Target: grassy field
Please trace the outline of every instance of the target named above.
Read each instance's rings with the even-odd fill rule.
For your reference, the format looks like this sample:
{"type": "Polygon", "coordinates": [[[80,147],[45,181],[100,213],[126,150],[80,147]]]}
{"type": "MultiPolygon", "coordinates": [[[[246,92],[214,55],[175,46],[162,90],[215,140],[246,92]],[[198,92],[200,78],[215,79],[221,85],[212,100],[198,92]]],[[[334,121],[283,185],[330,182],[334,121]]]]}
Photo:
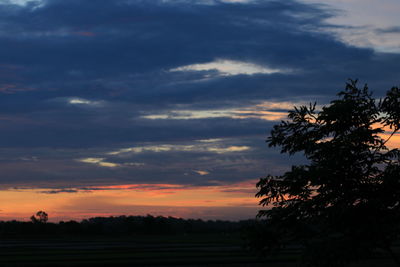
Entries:
{"type": "Polygon", "coordinates": [[[92,238],[88,239],[82,238],[28,240],[24,239],[2,240],[0,244],[0,266],[155,266],[198,265],[246,263],[257,263],[261,261],[241,248],[239,236],[215,235],[182,235],[180,236],[139,236],[112,238],[92,238]]]}
{"type": "MultiPolygon", "coordinates": [[[[73,237],[62,239],[4,239],[0,241],[0,266],[87,266],[239,266],[247,266],[296,267],[295,259],[299,256],[295,251],[288,251],[272,259],[261,259],[243,249],[241,240],[239,235],[193,235],[149,236],[138,236],[111,238],[85,238],[73,237]]],[[[388,259],[374,259],[366,262],[361,262],[351,266],[383,266],[396,266],[388,259]]]]}

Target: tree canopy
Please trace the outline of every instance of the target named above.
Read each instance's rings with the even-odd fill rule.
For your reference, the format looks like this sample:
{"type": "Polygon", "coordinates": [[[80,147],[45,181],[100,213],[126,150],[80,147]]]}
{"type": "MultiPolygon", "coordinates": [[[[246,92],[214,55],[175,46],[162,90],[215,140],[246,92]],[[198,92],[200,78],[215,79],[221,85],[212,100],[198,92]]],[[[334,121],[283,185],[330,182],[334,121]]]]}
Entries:
{"type": "Polygon", "coordinates": [[[366,84],[363,88],[358,88],[357,81],[350,80],[345,90],[338,94],[338,99],[331,101],[329,105],[319,108],[316,103],[305,106],[295,107],[288,115],[288,119],[273,127],[267,142],[270,147],[281,147],[281,152],[291,154],[302,153],[308,161],[305,165],[291,166],[291,170],[279,176],[269,175],[258,182],[257,186],[260,191],[255,195],[261,199],[260,203],[266,209],[259,211],[258,217],[265,218],[267,230],[258,245],[265,250],[282,247],[289,244],[298,246],[302,251],[302,262],[308,266],[340,266],[352,260],[363,258],[377,248],[383,249],[391,254],[400,267],[400,264],[391,249],[392,242],[398,238],[400,222],[400,150],[389,145],[389,141],[394,139],[400,128],[400,90],[396,87],[391,88],[382,99],[375,99],[366,84]]]}
{"type": "Polygon", "coordinates": [[[36,214],[37,215],[32,215],[31,218],[30,217],[32,223],[47,223],[48,219],[48,214],[46,212],[42,211],[38,211],[36,214]]]}

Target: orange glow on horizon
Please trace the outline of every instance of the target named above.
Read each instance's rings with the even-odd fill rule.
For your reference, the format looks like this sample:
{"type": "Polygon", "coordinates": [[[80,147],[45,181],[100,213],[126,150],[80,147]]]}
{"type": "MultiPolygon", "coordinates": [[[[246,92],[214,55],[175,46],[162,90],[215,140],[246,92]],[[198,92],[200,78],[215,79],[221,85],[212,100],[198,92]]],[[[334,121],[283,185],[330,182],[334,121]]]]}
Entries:
{"type": "Polygon", "coordinates": [[[236,208],[241,209],[254,210],[254,217],[258,208],[258,200],[254,196],[256,190],[254,180],[234,184],[213,186],[191,187],[185,185],[165,184],[136,184],[101,186],[85,187],[82,191],[78,189],[72,193],[65,192],[53,193],[57,190],[47,189],[16,189],[3,191],[0,195],[0,220],[28,220],[31,215],[40,209],[48,212],[52,221],[88,218],[96,216],[139,215],[144,215],[148,214],[189,218],[195,217],[199,218],[203,217],[210,218],[209,210],[219,210],[221,214],[215,214],[215,219],[224,219],[224,209],[231,212],[236,208]]]}

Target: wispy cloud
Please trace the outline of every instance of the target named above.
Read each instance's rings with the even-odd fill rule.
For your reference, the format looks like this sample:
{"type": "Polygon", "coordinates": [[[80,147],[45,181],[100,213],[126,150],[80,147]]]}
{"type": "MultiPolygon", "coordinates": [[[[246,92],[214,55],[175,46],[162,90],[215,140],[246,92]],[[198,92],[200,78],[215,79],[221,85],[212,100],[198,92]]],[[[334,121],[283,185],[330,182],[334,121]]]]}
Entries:
{"type": "Polygon", "coordinates": [[[205,109],[189,110],[185,109],[177,110],[168,110],[161,114],[142,115],[141,118],[153,120],[161,120],[165,119],[172,120],[182,120],[205,119],[221,118],[242,119],[248,119],[250,118],[271,121],[279,121],[287,117],[287,111],[295,106],[302,104],[303,103],[285,102],[279,102],[265,101],[258,104],[232,109],[223,108],[219,109],[205,109]]]}
{"type": "Polygon", "coordinates": [[[120,164],[109,162],[104,161],[104,158],[85,158],[77,160],[83,163],[95,164],[100,166],[103,167],[108,167],[112,168],[121,166],[120,164]]]}
{"type": "Polygon", "coordinates": [[[173,72],[180,71],[217,71],[219,75],[225,76],[238,75],[242,74],[244,75],[265,74],[284,73],[289,71],[276,68],[272,68],[255,64],[253,63],[232,60],[224,59],[219,59],[212,62],[204,63],[192,64],[171,69],[169,70],[173,72]]]}
{"type": "MultiPolygon", "coordinates": [[[[229,153],[247,151],[251,149],[249,146],[232,146],[216,145],[211,142],[200,142],[200,143],[189,145],[165,144],[155,145],[141,146],[125,148],[110,152],[106,153],[109,155],[120,155],[132,153],[143,153],[148,152],[153,153],[172,152],[172,151],[179,152],[177,151],[184,152],[201,152],[220,153],[218,154],[225,153],[229,153]]],[[[105,158],[90,158],[85,160],[94,161],[100,161],[105,158]]]]}
{"type": "Polygon", "coordinates": [[[203,170],[194,170],[194,172],[202,176],[207,175],[211,174],[210,173],[210,172],[203,170]]]}
{"type": "Polygon", "coordinates": [[[27,6],[25,5],[30,4],[35,8],[39,8],[41,6],[43,6],[45,1],[43,0],[2,0],[0,3],[0,5],[7,5],[11,4],[23,6],[27,6]]]}
{"type": "Polygon", "coordinates": [[[246,151],[250,149],[250,147],[246,146],[231,146],[227,147],[223,147],[225,148],[219,147],[210,147],[206,150],[213,152],[221,154],[226,153],[239,152],[246,151]]]}
{"type": "Polygon", "coordinates": [[[105,158],[84,158],[82,159],[81,159],[76,160],[83,163],[94,164],[103,167],[113,168],[120,167],[128,167],[126,166],[140,167],[145,165],[144,163],[132,162],[116,163],[105,161],[105,158]]]}
{"type": "Polygon", "coordinates": [[[80,98],[69,98],[66,102],[72,105],[77,105],[98,106],[102,106],[104,103],[104,101],[96,101],[80,98]]]}

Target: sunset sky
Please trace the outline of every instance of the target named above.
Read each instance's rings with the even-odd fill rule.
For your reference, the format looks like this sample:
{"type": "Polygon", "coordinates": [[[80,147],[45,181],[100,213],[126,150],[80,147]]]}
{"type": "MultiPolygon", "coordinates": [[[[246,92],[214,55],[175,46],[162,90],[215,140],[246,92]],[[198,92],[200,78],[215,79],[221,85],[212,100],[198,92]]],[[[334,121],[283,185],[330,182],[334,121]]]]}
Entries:
{"type": "MultiPolygon", "coordinates": [[[[266,146],[265,140],[272,126],[282,120],[293,106],[316,101],[320,104],[328,104],[349,78],[358,78],[361,85],[367,82],[377,98],[400,83],[400,2],[396,0],[297,0],[272,1],[268,0],[148,0],[0,0],[0,220],[18,219],[26,220],[38,210],[45,210],[53,221],[98,216],[147,214],[193,218],[232,220],[254,218],[258,210],[255,183],[266,174],[279,174],[303,160],[301,156],[288,157],[266,146]]],[[[400,136],[395,136],[391,145],[400,146],[400,136]]]]}

